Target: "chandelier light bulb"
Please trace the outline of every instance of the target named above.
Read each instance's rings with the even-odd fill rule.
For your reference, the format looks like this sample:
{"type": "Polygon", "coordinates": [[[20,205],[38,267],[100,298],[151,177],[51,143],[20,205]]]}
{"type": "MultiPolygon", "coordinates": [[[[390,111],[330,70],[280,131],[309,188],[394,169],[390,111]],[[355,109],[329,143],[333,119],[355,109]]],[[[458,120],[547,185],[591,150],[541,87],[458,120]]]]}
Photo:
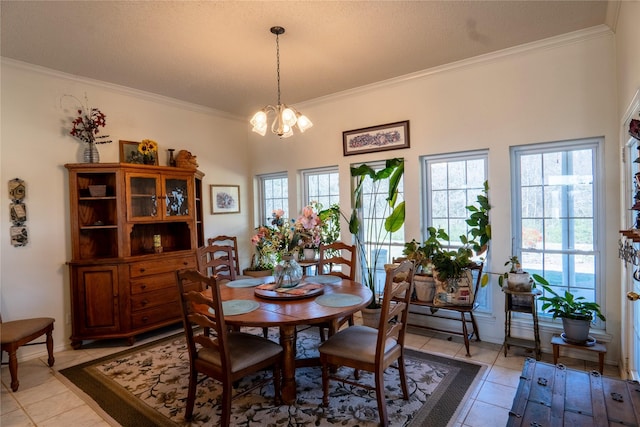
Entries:
{"type": "Polygon", "coordinates": [[[295,114],[293,110],[289,108],[285,108],[282,112],[282,120],[287,126],[291,127],[295,125],[297,120],[296,114],[295,114]]]}
{"type": "Polygon", "coordinates": [[[306,116],[299,113],[297,113],[297,126],[301,133],[303,133],[307,130],[313,126],[313,124],[306,116]]]}

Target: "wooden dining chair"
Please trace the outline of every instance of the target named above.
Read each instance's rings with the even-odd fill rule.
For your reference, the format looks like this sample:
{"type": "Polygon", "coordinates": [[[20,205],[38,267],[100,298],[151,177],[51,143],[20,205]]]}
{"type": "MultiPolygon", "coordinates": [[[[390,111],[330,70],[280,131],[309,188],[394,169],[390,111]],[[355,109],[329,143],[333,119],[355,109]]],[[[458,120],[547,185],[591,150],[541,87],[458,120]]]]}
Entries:
{"type": "MultiPolygon", "coordinates": [[[[321,244],[319,247],[319,259],[318,270],[319,274],[324,274],[336,276],[343,279],[354,280],[356,272],[356,246],[337,241],[330,244],[321,244]],[[337,265],[341,268],[338,270],[334,269],[337,265]],[[348,268],[348,274],[344,273],[348,268]]],[[[338,319],[337,330],[347,322],[351,327],[354,323],[354,317],[351,315],[346,317],[338,319]]],[[[318,324],[321,342],[325,340],[325,329],[329,329],[329,336],[331,333],[330,325],[326,324],[318,324]]]]}
{"type": "Polygon", "coordinates": [[[387,272],[384,291],[380,321],[377,329],[361,325],[351,326],[336,333],[319,346],[323,388],[323,406],[329,406],[329,380],[335,380],[375,391],[379,413],[380,425],[389,426],[385,400],[384,371],[397,360],[402,392],[405,400],[409,399],[404,360],[404,346],[409,304],[413,287],[414,264],[410,261],[404,261],[396,268],[387,272]],[[375,388],[359,381],[358,370],[365,370],[375,374],[375,388]],[[344,366],[354,368],[354,379],[339,376],[335,367],[344,366]],[[393,281],[400,277],[405,278],[401,281],[393,281]]]}
{"type": "Polygon", "coordinates": [[[1,350],[8,353],[9,359],[8,363],[11,379],[11,388],[15,393],[19,387],[18,372],[17,351],[19,347],[29,345],[46,344],[48,356],[48,366],[53,366],[55,359],[53,355],[53,342],[52,333],[55,319],[46,317],[21,319],[7,322],[3,322],[0,315],[0,334],[1,350]],[[46,336],[45,342],[31,342],[44,335],[46,336]]]}
{"type": "MultiPolygon", "coordinates": [[[[197,248],[197,257],[198,271],[205,276],[214,277],[218,283],[225,283],[242,278],[251,278],[248,276],[236,276],[235,269],[233,266],[233,250],[232,246],[226,245],[209,245],[197,248]]],[[[263,337],[268,338],[268,328],[263,328],[263,337]]]]}
{"type": "Polygon", "coordinates": [[[222,413],[219,425],[230,426],[231,404],[232,399],[246,394],[255,389],[273,381],[275,393],[274,398],[276,405],[280,400],[281,364],[283,351],[282,347],[274,342],[259,336],[240,332],[230,331],[223,316],[217,315],[224,312],[218,286],[214,277],[207,277],[192,269],[176,271],[176,277],[189,356],[190,369],[188,391],[185,413],[185,420],[191,420],[193,413],[199,372],[222,383],[222,413]],[[233,396],[233,383],[248,375],[272,367],[273,375],[258,382],[243,392],[233,396]],[[194,283],[201,283],[200,289],[210,289],[206,296],[193,290],[185,290],[194,283]],[[202,333],[206,329],[210,330],[210,334],[202,333]]]}
{"type": "Polygon", "coordinates": [[[218,282],[236,280],[236,273],[233,264],[233,252],[231,246],[219,245],[208,245],[197,248],[197,259],[198,271],[206,276],[215,277],[218,282]]]}
{"type": "Polygon", "coordinates": [[[356,246],[337,241],[326,245],[322,243],[319,247],[319,257],[318,270],[319,274],[325,274],[334,275],[345,279],[354,280],[356,272],[356,246]],[[337,265],[341,268],[338,270],[334,269],[337,265]],[[348,275],[345,271],[345,266],[348,271],[348,275]]]}
{"type": "Polygon", "coordinates": [[[238,245],[236,236],[219,235],[207,239],[207,245],[230,246],[232,249],[232,259],[235,272],[237,277],[240,275],[240,271],[238,259],[238,245]]]}

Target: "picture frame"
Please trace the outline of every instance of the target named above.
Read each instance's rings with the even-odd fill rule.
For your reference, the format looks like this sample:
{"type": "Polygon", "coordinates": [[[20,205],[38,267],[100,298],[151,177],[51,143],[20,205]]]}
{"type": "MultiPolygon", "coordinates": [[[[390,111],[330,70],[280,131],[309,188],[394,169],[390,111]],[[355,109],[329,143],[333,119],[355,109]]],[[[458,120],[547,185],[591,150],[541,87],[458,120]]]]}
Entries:
{"type": "Polygon", "coordinates": [[[154,159],[150,162],[146,162],[142,159],[142,155],[138,153],[138,148],[139,142],[134,141],[130,141],[120,140],[119,143],[119,154],[121,163],[148,164],[159,166],[158,157],[158,152],[154,153],[154,159]]]}
{"type": "Polygon", "coordinates": [[[225,214],[240,213],[240,189],[239,185],[210,185],[211,209],[211,214],[225,214]]]}
{"type": "Polygon", "coordinates": [[[409,120],[402,121],[347,131],[343,132],[343,154],[344,156],[398,149],[410,148],[409,125],[409,120]]]}

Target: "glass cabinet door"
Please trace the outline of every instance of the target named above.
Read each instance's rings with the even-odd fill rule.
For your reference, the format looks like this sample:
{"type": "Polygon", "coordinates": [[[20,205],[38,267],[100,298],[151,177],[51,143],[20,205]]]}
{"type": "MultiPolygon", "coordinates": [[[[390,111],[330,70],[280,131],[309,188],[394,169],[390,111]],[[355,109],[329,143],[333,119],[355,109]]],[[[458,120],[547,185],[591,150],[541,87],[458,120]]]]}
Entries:
{"type": "Polygon", "coordinates": [[[139,220],[144,219],[155,220],[159,219],[158,204],[158,195],[161,194],[159,186],[160,182],[158,176],[148,175],[127,175],[127,190],[129,206],[128,207],[129,220],[139,220]]]}
{"type": "Polygon", "coordinates": [[[189,216],[192,214],[189,210],[189,186],[190,180],[185,178],[169,177],[164,177],[165,203],[165,214],[167,218],[172,217],[180,217],[189,216]]]}

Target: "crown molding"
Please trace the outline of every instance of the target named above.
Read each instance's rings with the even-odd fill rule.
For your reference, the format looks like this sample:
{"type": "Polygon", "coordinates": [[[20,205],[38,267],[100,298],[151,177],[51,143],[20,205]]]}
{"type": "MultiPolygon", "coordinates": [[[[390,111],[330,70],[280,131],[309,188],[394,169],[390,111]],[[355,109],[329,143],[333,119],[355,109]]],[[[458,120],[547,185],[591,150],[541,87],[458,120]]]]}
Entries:
{"type": "Polygon", "coordinates": [[[4,57],[0,57],[1,66],[9,66],[18,69],[34,72],[39,74],[70,81],[82,83],[111,91],[157,103],[179,108],[194,112],[212,115],[221,118],[237,121],[246,121],[246,119],[226,112],[164,96],[136,89],[99,80],[87,78],[32,64],[4,57]]]}
{"type": "Polygon", "coordinates": [[[306,101],[296,103],[297,106],[309,106],[323,102],[334,100],[374,90],[404,83],[412,80],[416,80],[447,72],[471,67],[509,57],[527,54],[531,52],[552,49],[571,44],[583,42],[591,39],[613,35],[612,31],[606,24],[596,26],[537,41],[516,46],[439,66],[370,84],[354,88],[306,101]]]}

